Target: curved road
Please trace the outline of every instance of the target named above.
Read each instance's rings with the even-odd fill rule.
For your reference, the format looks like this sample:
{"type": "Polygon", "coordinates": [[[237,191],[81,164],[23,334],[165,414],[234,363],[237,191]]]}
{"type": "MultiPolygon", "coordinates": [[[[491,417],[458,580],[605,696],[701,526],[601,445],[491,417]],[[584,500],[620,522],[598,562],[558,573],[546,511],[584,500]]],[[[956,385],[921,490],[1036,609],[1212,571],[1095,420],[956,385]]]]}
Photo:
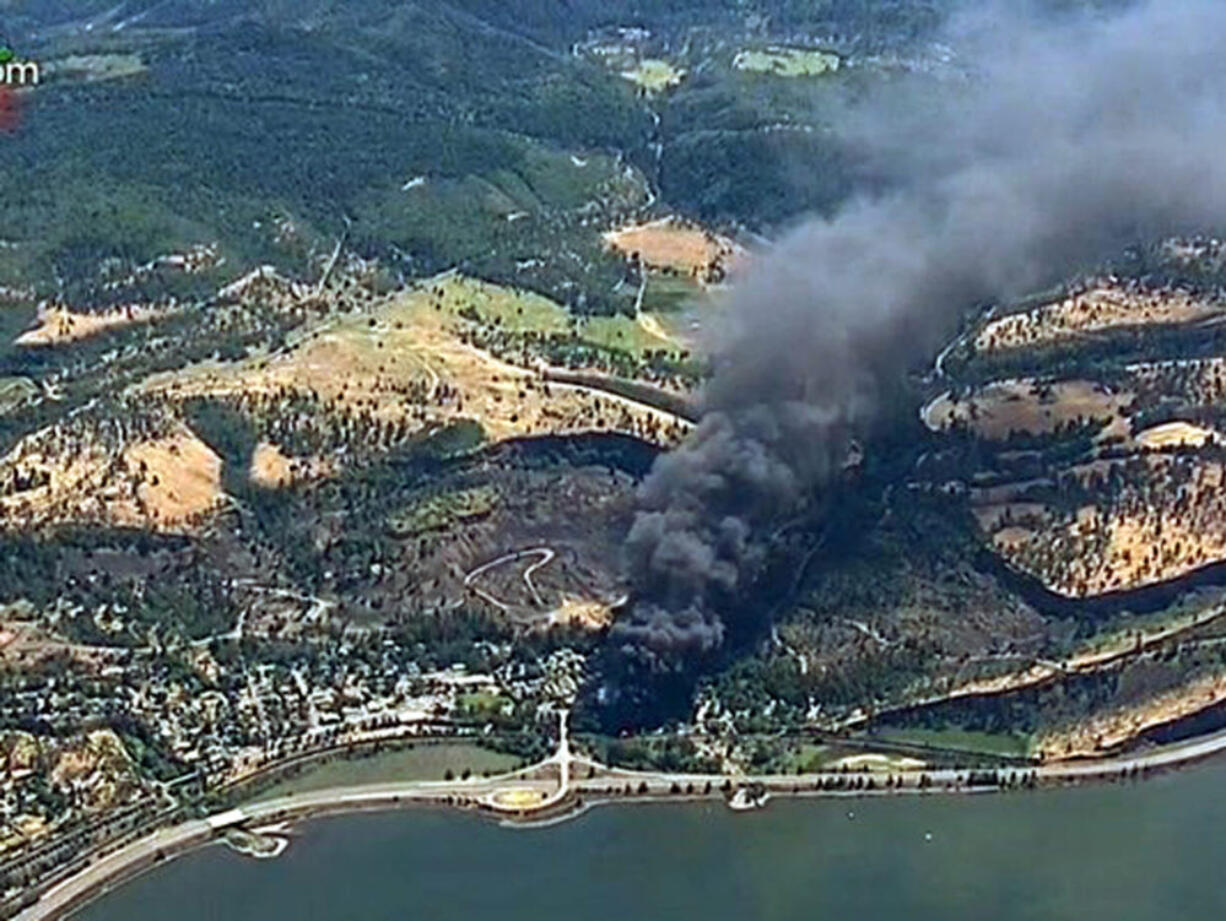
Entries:
{"type": "Polygon", "coordinates": [[[474,569],[464,577],[464,586],[505,613],[510,610],[510,606],[498,600],[488,593],[472,584],[483,573],[510,562],[515,562],[533,556],[540,556],[539,560],[527,568],[523,574],[523,579],[536,604],[541,607],[546,606],[530,578],[535,572],[556,558],[556,552],[547,546],[508,553],[474,569]]]}
{"type": "MultiPolygon", "coordinates": [[[[1219,605],[1147,633],[1139,631],[1130,638],[1121,635],[1115,644],[1100,650],[1079,652],[1062,661],[1032,658],[1030,668],[998,678],[974,680],[946,692],[892,705],[879,706],[875,711],[876,717],[892,713],[930,707],[962,698],[996,696],[1020,691],[1049,681],[1060,676],[1095,672],[1125,659],[1153,649],[1188,632],[1200,629],[1226,615],[1226,605],[1219,605]]],[[[834,731],[843,731],[861,726],[870,720],[868,714],[861,709],[833,724],[834,731]]]]}
{"type": "MultiPolygon", "coordinates": [[[[650,795],[668,794],[677,786],[734,783],[759,783],[772,792],[785,794],[801,787],[814,794],[823,782],[848,779],[843,772],[777,775],[674,774],[613,769],[571,752],[565,733],[557,753],[542,762],[498,777],[451,781],[417,781],[334,788],[276,798],[160,830],[94,861],[79,873],[50,888],[37,903],[17,915],[15,921],[49,921],[64,915],[118,881],[153,864],[160,853],[174,854],[206,842],[228,827],[265,825],[291,817],[323,812],[384,808],[420,801],[432,801],[451,796],[475,801],[507,787],[538,790],[553,805],[569,791],[600,797],[611,787],[629,785],[650,795]],[[598,776],[577,780],[573,768],[576,764],[595,769],[598,776]],[[558,768],[557,780],[533,776],[548,768],[558,768]]],[[[1114,776],[1133,771],[1172,767],[1226,751],[1226,729],[1216,733],[1129,756],[1099,761],[1057,763],[1028,768],[1000,768],[1047,782],[1075,781],[1114,776]]],[[[968,783],[968,770],[940,769],[894,774],[917,783],[891,792],[927,793],[968,783]],[[928,779],[924,788],[919,786],[920,777],[928,779]]],[[[863,791],[841,790],[834,795],[863,795],[863,791]]]]}

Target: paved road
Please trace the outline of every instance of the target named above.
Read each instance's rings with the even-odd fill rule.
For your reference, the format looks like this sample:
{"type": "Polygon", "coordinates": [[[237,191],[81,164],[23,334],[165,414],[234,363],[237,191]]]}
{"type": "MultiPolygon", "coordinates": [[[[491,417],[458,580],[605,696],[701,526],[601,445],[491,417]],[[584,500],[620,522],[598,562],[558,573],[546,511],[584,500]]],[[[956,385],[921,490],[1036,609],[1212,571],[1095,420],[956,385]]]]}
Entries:
{"type": "Polygon", "coordinates": [[[160,830],[99,859],[77,874],[49,890],[40,901],[17,916],[17,921],[45,921],[57,917],[81,900],[105,890],[108,881],[123,877],[150,864],[159,852],[170,854],[203,843],[226,828],[239,825],[256,826],[267,824],[292,814],[388,807],[401,803],[431,801],[448,795],[480,798],[508,786],[537,790],[547,796],[555,792],[558,783],[548,780],[509,779],[505,777],[464,781],[408,782],[334,788],[276,798],[160,830]]]}
{"type": "Polygon", "coordinates": [[[159,853],[188,848],[196,843],[207,841],[214,831],[206,820],[196,820],[156,832],[93,862],[82,871],[54,887],[37,903],[16,916],[22,921],[57,918],[81,899],[106,892],[108,882],[120,878],[142,866],[151,864],[159,853]]]}
{"type": "MultiPolygon", "coordinates": [[[[608,788],[632,786],[636,793],[644,783],[649,794],[667,794],[675,787],[703,789],[708,782],[719,788],[726,781],[760,783],[770,790],[787,792],[798,786],[812,790],[827,781],[846,780],[848,774],[831,772],[796,775],[751,775],[734,779],[722,774],[678,774],[611,769],[571,752],[564,736],[559,752],[537,765],[497,777],[454,781],[416,781],[333,788],[281,797],[163,829],[94,862],[84,870],[49,890],[39,902],[19,914],[15,921],[51,921],[77,902],[103,890],[109,882],[148,865],[159,852],[173,853],[207,841],[219,831],[235,825],[260,826],[294,815],[384,807],[416,801],[434,801],[447,795],[479,800],[507,787],[536,790],[551,804],[567,789],[579,795],[600,796],[608,788]],[[541,779],[530,776],[546,767],[558,767],[559,779],[541,779]],[[577,776],[576,765],[596,769],[597,777],[577,776]]],[[[1114,776],[1130,771],[1171,767],[1226,751],[1226,729],[1217,733],[1123,757],[1097,761],[1058,763],[1029,768],[1003,768],[1020,774],[1031,771],[1043,782],[1072,781],[1114,776]]],[[[919,776],[926,777],[928,788],[940,788],[967,783],[968,770],[941,769],[906,773],[910,791],[918,790],[919,776]]]]}
{"type": "Polygon", "coordinates": [[[1055,779],[1073,779],[1114,774],[1133,769],[1144,770],[1170,767],[1204,758],[1226,750],[1226,729],[1215,733],[1152,749],[1133,755],[1098,761],[1057,763],[1043,766],[1037,769],[1040,777],[1055,779]]]}

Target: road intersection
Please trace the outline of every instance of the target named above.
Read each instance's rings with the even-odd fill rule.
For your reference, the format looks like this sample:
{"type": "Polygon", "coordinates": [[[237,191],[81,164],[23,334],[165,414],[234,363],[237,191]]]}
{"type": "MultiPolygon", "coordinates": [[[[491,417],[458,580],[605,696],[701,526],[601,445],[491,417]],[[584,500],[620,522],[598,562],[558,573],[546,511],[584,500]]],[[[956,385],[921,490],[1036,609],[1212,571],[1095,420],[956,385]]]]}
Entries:
{"type": "Polygon", "coordinates": [[[555,814],[569,803],[612,798],[618,794],[649,798],[721,794],[735,787],[758,786],[766,793],[856,796],[871,792],[864,788],[848,788],[848,778],[873,777],[873,794],[927,794],[970,789],[983,774],[1031,779],[1044,785],[1113,778],[1190,763],[1226,751],[1226,730],[1130,755],[1102,760],[1051,763],[1032,767],[1005,767],[995,771],[944,768],[863,775],[839,771],[784,775],[731,775],[708,773],[643,772],[609,767],[572,751],[565,711],[559,714],[559,743],[553,755],[533,765],[495,777],[436,781],[409,781],[337,787],[273,798],[158,830],[96,859],[78,873],[52,887],[34,904],[16,916],[16,921],[47,921],[60,917],[118,883],[170,857],[215,840],[229,828],[256,828],[297,818],[348,811],[445,804],[485,808],[495,813],[529,820],[534,814],[555,814]],[[532,793],[530,798],[498,799],[506,791],[532,793]]]}

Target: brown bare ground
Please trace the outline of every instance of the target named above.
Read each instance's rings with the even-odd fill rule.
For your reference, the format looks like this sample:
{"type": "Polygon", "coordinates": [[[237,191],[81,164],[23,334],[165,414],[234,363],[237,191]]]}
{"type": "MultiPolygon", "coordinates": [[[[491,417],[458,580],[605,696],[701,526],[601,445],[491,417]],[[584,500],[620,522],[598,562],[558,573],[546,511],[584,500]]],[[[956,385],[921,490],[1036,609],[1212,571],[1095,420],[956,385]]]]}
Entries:
{"type": "Polygon", "coordinates": [[[1202,446],[1211,439],[1217,437],[1217,433],[1213,430],[1183,422],[1175,421],[1154,426],[1138,434],[1136,440],[1143,447],[1149,449],[1158,449],[1175,446],[1202,446]]]}
{"type": "Polygon", "coordinates": [[[1201,677],[1184,686],[1144,701],[1097,714],[1071,727],[1046,733],[1035,740],[1034,746],[1036,753],[1046,760],[1074,757],[1101,755],[1104,751],[1124,744],[1147,730],[1171,721],[1190,716],[1226,699],[1226,673],[1201,677]]]}
{"type": "Polygon", "coordinates": [[[334,464],[323,458],[292,458],[285,455],[277,445],[267,442],[260,442],[254,450],[248,473],[249,479],[255,484],[272,489],[278,488],[302,481],[324,478],[334,473],[334,464]]]}
{"type": "Polygon", "coordinates": [[[348,413],[368,413],[379,422],[405,422],[418,431],[461,420],[477,420],[494,441],[529,435],[605,431],[621,431],[669,444],[688,430],[689,424],[671,414],[614,396],[546,383],[538,370],[505,362],[463,340],[464,320],[449,310],[438,309],[426,289],[397,294],[367,314],[320,326],[286,354],[232,364],[209,364],[150,378],[144,389],[178,400],[202,395],[277,394],[285,390],[310,393],[348,413]]]}
{"type": "Polygon", "coordinates": [[[39,325],[17,337],[15,344],[19,346],[31,347],[59,345],[87,338],[105,331],[152,321],[164,315],[164,311],[142,306],[136,306],[97,314],[77,313],[63,307],[50,307],[39,310],[39,325]]]}
{"type": "Polygon", "coordinates": [[[948,392],[935,399],[924,408],[923,417],[925,424],[934,431],[945,430],[956,424],[965,424],[983,438],[1003,441],[1014,431],[1035,434],[1047,434],[1070,422],[1081,420],[1097,420],[1109,423],[1103,435],[1127,434],[1129,426],[1122,410],[1135,399],[1130,392],[1114,392],[1103,386],[1089,381],[1075,380],[1041,384],[1030,379],[991,382],[978,389],[970,397],[954,400],[948,392]]]}
{"type": "Polygon", "coordinates": [[[174,437],[132,445],[124,454],[129,467],[146,467],[149,472],[137,490],[138,506],[135,517],[137,522],[152,520],[154,524],[175,526],[209,511],[222,499],[221,480],[222,461],[211,449],[191,433],[186,431],[174,437]]]}
{"type": "MultiPolygon", "coordinates": [[[[1149,455],[1142,460],[1147,466],[1142,486],[1127,482],[1114,494],[1101,493],[1101,499],[1062,519],[1049,511],[1050,524],[1037,530],[1013,528],[996,504],[975,510],[980,522],[990,534],[998,551],[1012,564],[1040,578],[1052,590],[1070,597],[1090,597],[1110,591],[1131,589],[1167,581],[1226,559],[1226,497],[1222,496],[1223,468],[1218,463],[1149,455]],[[1175,481],[1176,464],[1183,464],[1187,482],[1175,481]]],[[[1106,461],[1073,469],[1087,483],[1091,474],[1102,475],[1111,465],[1106,461]]]]}
{"type": "Polygon", "coordinates": [[[0,464],[0,475],[18,469],[25,476],[37,471],[50,477],[46,484],[0,496],[0,509],[7,527],[23,527],[51,523],[90,522],[173,531],[183,529],[222,502],[221,460],[187,428],[181,426],[172,436],[129,444],[117,458],[99,444],[82,444],[70,455],[56,449],[46,430],[23,439],[0,464]]]}
{"type": "Polygon", "coordinates": [[[50,657],[71,658],[85,665],[96,668],[111,660],[117,653],[123,655],[122,651],[114,648],[76,644],[56,635],[36,622],[36,609],[31,603],[19,602],[0,609],[0,666],[24,667],[50,657]]]}
{"type": "Polygon", "coordinates": [[[974,343],[976,351],[987,352],[1053,343],[1087,333],[1128,326],[1187,323],[1223,313],[1223,304],[1174,288],[1156,289],[1108,278],[1091,285],[1087,290],[1026,312],[1002,317],[989,323],[981,330],[974,343]]]}
{"type": "Polygon", "coordinates": [[[648,269],[667,270],[702,281],[717,280],[718,269],[730,274],[742,266],[746,258],[745,250],[732,241],[674,218],[666,218],[646,224],[632,225],[606,234],[605,239],[609,246],[627,256],[636,252],[648,269]]]}
{"type": "Polygon", "coordinates": [[[994,545],[999,549],[1006,549],[1013,546],[1022,545],[1026,542],[1035,538],[1036,532],[1030,529],[1017,526],[1008,526],[994,533],[992,537],[994,545]]]}
{"type": "Polygon", "coordinates": [[[32,623],[20,621],[0,622],[0,663],[22,666],[54,655],[71,654],[75,651],[84,651],[84,647],[75,648],[71,645],[48,635],[32,623]]]}

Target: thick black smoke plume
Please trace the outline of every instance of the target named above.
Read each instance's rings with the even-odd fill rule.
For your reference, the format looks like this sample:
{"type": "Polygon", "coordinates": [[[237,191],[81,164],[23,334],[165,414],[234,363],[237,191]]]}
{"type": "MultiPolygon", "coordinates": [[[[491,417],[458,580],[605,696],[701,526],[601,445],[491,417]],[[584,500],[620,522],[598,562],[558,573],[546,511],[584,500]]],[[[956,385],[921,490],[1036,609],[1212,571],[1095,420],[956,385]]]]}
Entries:
{"type": "Polygon", "coordinates": [[[1218,0],[1156,0],[1109,15],[1043,24],[998,6],[957,22],[950,42],[962,58],[961,77],[946,80],[943,93],[898,93],[851,113],[852,134],[881,193],[853,201],[832,219],[810,222],[780,241],[732,295],[731,324],[716,347],[716,370],[704,396],[704,418],[686,444],[658,461],[639,493],[639,510],[628,541],[628,566],[636,588],[633,605],[614,627],[613,641],[662,672],[720,646],[733,621],[736,595],[760,569],[767,538],[783,517],[820,494],[845,459],[851,438],[868,431],[907,368],[932,354],[958,314],[970,306],[1035,290],[1143,240],[1226,225],[1226,5],[1218,0]]]}

